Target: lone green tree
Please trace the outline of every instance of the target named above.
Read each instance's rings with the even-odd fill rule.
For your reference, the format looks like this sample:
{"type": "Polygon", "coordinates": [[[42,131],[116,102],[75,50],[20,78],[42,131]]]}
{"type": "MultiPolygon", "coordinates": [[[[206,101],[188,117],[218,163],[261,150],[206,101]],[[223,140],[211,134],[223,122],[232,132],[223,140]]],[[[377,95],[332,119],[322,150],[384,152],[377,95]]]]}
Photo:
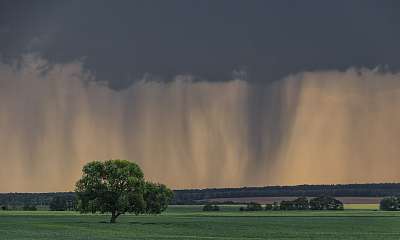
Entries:
{"type": "Polygon", "coordinates": [[[98,161],[94,161],[87,164],[83,167],[83,176],[76,184],[76,191],[79,203],[78,206],[81,212],[95,212],[99,211],[103,213],[107,212],[111,213],[110,223],[115,223],[118,216],[127,212],[138,214],[146,212],[146,204],[144,199],[145,183],[143,172],[137,164],[126,160],[109,160],[104,162],[98,161]]]}

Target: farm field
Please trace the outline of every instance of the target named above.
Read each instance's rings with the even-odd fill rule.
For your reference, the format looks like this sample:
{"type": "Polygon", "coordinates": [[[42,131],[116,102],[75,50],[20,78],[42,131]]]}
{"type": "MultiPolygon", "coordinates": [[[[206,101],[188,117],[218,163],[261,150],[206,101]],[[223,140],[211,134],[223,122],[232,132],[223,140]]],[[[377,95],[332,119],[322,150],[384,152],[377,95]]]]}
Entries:
{"type": "Polygon", "coordinates": [[[12,240],[17,239],[400,239],[400,212],[391,212],[377,211],[375,205],[359,204],[359,206],[351,205],[344,206],[350,210],[338,211],[273,211],[251,212],[238,212],[238,206],[222,206],[220,212],[201,212],[201,206],[171,206],[166,212],[159,216],[143,216],[125,215],[120,217],[117,224],[106,223],[109,219],[108,215],[94,214],[84,215],[74,212],[60,212],[40,211],[34,212],[12,211],[0,211],[0,239],[12,240]]]}

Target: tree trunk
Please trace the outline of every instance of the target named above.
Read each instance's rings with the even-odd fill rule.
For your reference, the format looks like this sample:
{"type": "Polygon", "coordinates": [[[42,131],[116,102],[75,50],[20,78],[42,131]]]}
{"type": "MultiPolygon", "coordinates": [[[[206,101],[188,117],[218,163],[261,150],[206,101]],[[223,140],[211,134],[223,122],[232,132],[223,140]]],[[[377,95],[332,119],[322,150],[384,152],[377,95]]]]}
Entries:
{"type": "Polygon", "coordinates": [[[114,211],[112,211],[112,217],[111,215],[110,223],[115,223],[116,222],[116,218],[120,215],[118,214],[114,211]]]}

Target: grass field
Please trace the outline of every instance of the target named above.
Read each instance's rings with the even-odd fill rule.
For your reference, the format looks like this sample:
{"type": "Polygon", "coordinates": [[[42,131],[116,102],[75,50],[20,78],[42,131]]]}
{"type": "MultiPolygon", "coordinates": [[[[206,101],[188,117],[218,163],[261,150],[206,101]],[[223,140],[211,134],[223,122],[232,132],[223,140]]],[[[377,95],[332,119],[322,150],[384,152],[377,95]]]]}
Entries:
{"type": "Polygon", "coordinates": [[[400,239],[400,212],[392,212],[376,211],[377,206],[368,204],[346,205],[349,210],[339,211],[274,211],[252,212],[238,212],[238,206],[221,206],[221,212],[206,213],[201,211],[201,206],[171,206],[166,212],[159,216],[142,216],[126,215],[119,218],[117,224],[107,224],[109,215],[83,215],[73,212],[58,212],[40,211],[34,212],[12,211],[0,211],[0,239],[108,239],[337,239],[400,239]]]}

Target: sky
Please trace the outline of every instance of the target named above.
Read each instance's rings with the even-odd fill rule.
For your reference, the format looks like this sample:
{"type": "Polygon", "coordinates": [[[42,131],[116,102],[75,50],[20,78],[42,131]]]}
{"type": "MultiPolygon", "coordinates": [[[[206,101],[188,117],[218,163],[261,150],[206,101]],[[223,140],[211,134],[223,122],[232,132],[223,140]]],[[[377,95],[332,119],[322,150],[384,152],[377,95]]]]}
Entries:
{"type": "Polygon", "coordinates": [[[0,166],[0,188],[0,192],[71,191],[80,175],[82,166],[91,160],[126,159],[138,162],[149,180],[164,183],[175,189],[190,188],[382,182],[399,182],[400,131],[398,106],[400,102],[400,65],[398,58],[400,51],[400,3],[396,1],[193,1],[89,1],[17,1],[0,0],[0,166]]]}

